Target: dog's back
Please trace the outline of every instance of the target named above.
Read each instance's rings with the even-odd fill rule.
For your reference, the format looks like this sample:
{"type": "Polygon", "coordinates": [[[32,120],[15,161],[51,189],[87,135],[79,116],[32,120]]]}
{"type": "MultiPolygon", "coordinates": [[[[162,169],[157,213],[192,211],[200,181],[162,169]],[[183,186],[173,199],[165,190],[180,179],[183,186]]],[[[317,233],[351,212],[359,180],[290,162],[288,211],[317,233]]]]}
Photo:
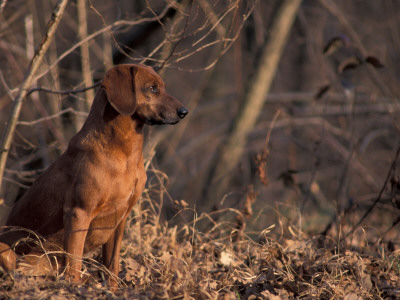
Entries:
{"type": "MultiPolygon", "coordinates": [[[[175,124],[189,112],[181,103],[167,93],[162,79],[149,67],[137,65],[121,65],[113,68],[107,72],[101,88],[97,93],[87,119],[82,128],[71,140],[65,153],[48,168],[32,185],[23,197],[17,201],[8,218],[5,231],[0,236],[0,246],[6,244],[15,248],[17,254],[23,254],[64,249],[68,254],[65,258],[66,272],[76,281],[79,276],[82,255],[103,245],[103,263],[112,272],[118,275],[119,265],[119,255],[125,222],[130,211],[141,195],[146,181],[142,150],[143,144],[143,126],[157,124],[175,124]],[[39,239],[39,243],[18,241],[25,238],[39,239]]],[[[8,265],[13,264],[11,259],[8,265]]]]}

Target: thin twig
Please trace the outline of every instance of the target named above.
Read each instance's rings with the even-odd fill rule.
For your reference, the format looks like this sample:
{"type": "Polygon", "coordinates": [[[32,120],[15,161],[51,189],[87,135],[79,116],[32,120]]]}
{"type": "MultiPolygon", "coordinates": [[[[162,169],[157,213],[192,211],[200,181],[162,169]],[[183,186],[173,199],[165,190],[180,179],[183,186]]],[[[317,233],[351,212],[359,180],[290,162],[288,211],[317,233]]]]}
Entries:
{"type": "Polygon", "coordinates": [[[3,180],[11,183],[14,184],[23,189],[28,189],[31,187],[26,185],[25,185],[17,181],[10,178],[4,177],[3,176],[3,180]]]}
{"type": "Polygon", "coordinates": [[[53,90],[41,87],[35,87],[30,89],[27,93],[27,98],[31,93],[35,92],[39,92],[40,91],[48,93],[66,95],[73,94],[82,93],[90,89],[92,89],[98,87],[101,83],[103,81],[99,81],[90,86],[79,89],[65,90],[53,90]]]}
{"type": "Polygon", "coordinates": [[[223,44],[222,48],[219,55],[211,62],[205,66],[201,68],[196,69],[190,68],[192,69],[188,69],[181,67],[172,67],[181,71],[189,72],[193,73],[194,72],[200,72],[209,70],[214,67],[222,56],[228,51],[238,38],[246,21],[250,16],[255,8],[254,4],[244,16],[243,14],[242,22],[239,27],[235,35],[231,38],[223,38],[213,41],[198,48],[188,54],[180,53],[176,53],[177,58],[174,63],[179,62],[190,57],[203,50],[214,45],[223,44]]]}
{"type": "Polygon", "coordinates": [[[396,164],[400,154],[400,146],[399,146],[396,153],[395,157],[392,163],[384,183],[380,191],[378,196],[370,207],[360,220],[358,222],[346,236],[348,236],[354,232],[355,230],[365,219],[372,211],[378,202],[380,202],[384,191],[391,177],[392,173],[396,166],[396,164]]]}
{"type": "MultiPolygon", "coordinates": [[[[142,18],[142,19],[134,21],[120,20],[113,23],[89,35],[84,39],[81,40],[70,48],[60,55],[56,61],[49,65],[48,69],[41,73],[36,76],[33,80],[38,80],[44,76],[62,60],[74,51],[83,44],[93,39],[99,35],[105,32],[110,32],[111,30],[120,26],[133,26],[157,20],[157,18],[142,18]]],[[[162,18],[167,13],[170,6],[168,5],[164,9],[158,16],[158,18],[162,18]]],[[[12,89],[11,92],[15,92],[12,89]]],[[[67,1],[69,0],[64,0],[67,1]]]]}
{"type": "Polygon", "coordinates": [[[18,121],[17,125],[31,126],[35,125],[39,123],[53,119],[58,117],[61,115],[68,113],[73,113],[80,116],[87,117],[88,113],[84,112],[75,111],[73,108],[68,108],[63,110],[62,110],[57,113],[50,116],[45,117],[37,119],[33,121],[18,121]]]}

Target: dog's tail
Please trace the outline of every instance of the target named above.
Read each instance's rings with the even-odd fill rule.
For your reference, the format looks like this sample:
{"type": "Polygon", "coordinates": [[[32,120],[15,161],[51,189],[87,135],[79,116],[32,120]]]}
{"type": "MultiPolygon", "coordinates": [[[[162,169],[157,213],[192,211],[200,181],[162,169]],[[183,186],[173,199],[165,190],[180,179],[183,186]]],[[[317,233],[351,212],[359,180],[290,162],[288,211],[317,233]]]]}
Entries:
{"type": "Polygon", "coordinates": [[[11,271],[15,269],[16,267],[17,256],[13,250],[11,249],[9,245],[0,242],[0,266],[4,268],[7,271],[11,271]]]}

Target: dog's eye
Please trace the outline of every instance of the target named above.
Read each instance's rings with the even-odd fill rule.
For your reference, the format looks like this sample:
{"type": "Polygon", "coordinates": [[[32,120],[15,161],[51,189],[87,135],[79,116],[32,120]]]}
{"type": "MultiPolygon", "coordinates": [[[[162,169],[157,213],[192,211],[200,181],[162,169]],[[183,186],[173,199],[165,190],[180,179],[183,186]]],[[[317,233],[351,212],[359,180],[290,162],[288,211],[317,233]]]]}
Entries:
{"type": "Polygon", "coordinates": [[[149,89],[152,93],[157,93],[158,91],[157,87],[155,86],[150,86],[149,89]]]}

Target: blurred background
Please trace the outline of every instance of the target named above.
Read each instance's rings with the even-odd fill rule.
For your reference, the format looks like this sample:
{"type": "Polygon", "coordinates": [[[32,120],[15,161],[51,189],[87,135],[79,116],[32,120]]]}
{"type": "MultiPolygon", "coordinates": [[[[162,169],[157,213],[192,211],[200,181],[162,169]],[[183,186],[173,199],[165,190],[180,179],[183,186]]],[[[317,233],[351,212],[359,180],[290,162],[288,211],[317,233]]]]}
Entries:
{"type": "MultiPolygon", "coordinates": [[[[231,210],[239,212],[236,222],[242,227],[245,221],[252,230],[261,230],[277,223],[296,224],[297,229],[315,234],[326,234],[340,231],[351,232],[360,222],[397,248],[399,243],[400,187],[397,159],[399,146],[400,38],[400,1],[271,0],[267,1],[220,0],[172,1],[151,0],[129,1],[76,0],[70,2],[23,105],[4,173],[1,192],[4,211],[25,192],[35,178],[65,150],[69,140],[82,126],[99,82],[108,68],[120,63],[143,63],[154,67],[166,82],[167,90],[189,108],[190,114],[176,126],[147,126],[145,152],[148,169],[147,195],[164,206],[163,218],[167,221],[186,220],[194,211],[198,213],[231,210]],[[176,213],[183,207],[190,207],[186,213],[176,213]],[[82,88],[95,86],[82,92],[82,88]]],[[[17,91],[28,69],[28,65],[42,39],[56,1],[40,0],[2,0],[0,8],[0,132],[4,131],[17,91]]]]}

